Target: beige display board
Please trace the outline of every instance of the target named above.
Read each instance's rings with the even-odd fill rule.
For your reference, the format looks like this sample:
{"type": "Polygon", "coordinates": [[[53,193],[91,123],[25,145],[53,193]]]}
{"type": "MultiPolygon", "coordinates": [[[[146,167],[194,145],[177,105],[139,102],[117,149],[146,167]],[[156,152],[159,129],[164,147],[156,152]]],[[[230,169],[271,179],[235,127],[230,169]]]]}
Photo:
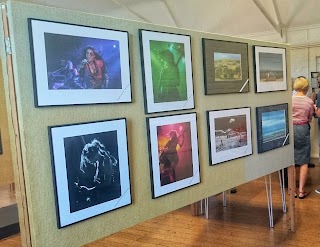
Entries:
{"type": "MultiPolygon", "coordinates": [[[[290,128],[289,145],[261,154],[257,152],[255,107],[285,103],[289,103],[289,117],[291,113],[291,97],[290,84],[287,91],[255,94],[254,82],[253,45],[279,47],[286,49],[287,67],[287,75],[290,75],[290,53],[288,45],[263,42],[194,31],[125,20],[22,3],[12,1],[8,6],[8,13],[13,55],[14,83],[16,90],[18,117],[21,136],[22,158],[26,195],[28,218],[32,246],[79,246],[109,235],[120,230],[195,202],[207,197],[289,166],[293,163],[293,145],[291,121],[290,128]],[[199,149],[200,173],[201,183],[152,200],[149,166],[149,162],[146,117],[169,115],[173,113],[161,113],[145,114],[139,38],[139,29],[153,30],[158,31],[191,35],[191,43],[195,109],[178,111],[174,113],[197,112],[197,122],[199,149]],[[35,108],[30,47],[27,18],[31,18],[96,27],[128,31],[129,35],[130,64],[132,85],[132,103],[89,105],[45,107],[35,108]],[[119,118],[127,118],[128,147],[132,203],[128,206],[94,217],[61,229],[57,229],[57,223],[48,131],[49,126],[88,122],[119,118]],[[205,96],[204,91],[204,76],[202,58],[202,38],[243,42],[248,43],[249,59],[249,92],[205,96]],[[251,106],[252,139],[253,155],[244,157],[213,166],[209,166],[209,157],[206,114],[207,110],[225,109],[251,106]]],[[[287,78],[288,84],[291,78],[287,78]]]]}
{"type": "Polygon", "coordinates": [[[2,70],[2,67],[0,67],[0,129],[2,149],[3,152],[0,156],[0,186],[3,185],[10,184],[14,183],[13,169],[12,162],[12,156],[11,152],[9,135],[8,126],[8,117],[6,104],[4,86],[4,82],[2,70]]]}

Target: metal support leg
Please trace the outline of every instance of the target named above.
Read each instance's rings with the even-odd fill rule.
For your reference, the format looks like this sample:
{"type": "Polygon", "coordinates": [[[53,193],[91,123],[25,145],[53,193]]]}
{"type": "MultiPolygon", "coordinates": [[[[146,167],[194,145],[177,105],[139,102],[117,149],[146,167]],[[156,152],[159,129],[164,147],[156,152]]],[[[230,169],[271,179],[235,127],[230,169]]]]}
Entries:
{"type": "Polygon", "coordinates": [[[209,216],[208,217],[209,209],[209,198],[205,198],[204,200],[205,208],[205,216],[207,220],[209,216]]]}
{"type": "Polygon", "coordinates": [[[272,199],[272,195],[271,178],[271,174],[268,174],[269,178],[268,179],[266,175],[265,178],[265,180],[266,190],[268,206],[269,220],[269,224],[271,229],[274,226],[273,221],[273,216],[272,199]],[[269,180],[269,184],[268,186],[268,182],[269,180]]]}
{"type": "Polygon", "coordinates": [[[286,199],[285,190],[284,181],[285,183],[284,178],[284,169],[280,170],[282,171],[279,170],[279,176],[280,188],[282,200],[282,205],[283,211],[285,214],[287,210],[286,209],[286,199]]]}
{"type": "Polygon", "coordinates": [[[226,196],[226,191],[224,191],[222,192],[223,198],[223,207],[226,207],[226,199],[227,201],[226,196]]]}

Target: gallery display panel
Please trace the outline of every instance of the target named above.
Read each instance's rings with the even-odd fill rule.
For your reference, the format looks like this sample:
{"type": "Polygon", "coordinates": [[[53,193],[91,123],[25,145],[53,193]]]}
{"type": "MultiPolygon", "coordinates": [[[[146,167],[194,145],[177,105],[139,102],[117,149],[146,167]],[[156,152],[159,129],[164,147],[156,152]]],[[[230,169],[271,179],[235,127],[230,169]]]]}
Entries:
{"type": "MultiPolygon", "coordinates": [[[[214,111],[222,109],[230,109],[280,104],[291,101],[291,94],[288,90],[272,91],[261,94],[255,93],[253,73],[254,68],[252,51],[254,46],[282,48],[286,50],[285,56],[289,56],[289,46],[220,35],[130,21],[52,8],[24,3],[12,2],[9,6],[11,29],[13,35],[12,52],[14,67],[14,79],[21,132],[23,167],[25,179],[28,211],[26,215],[30,214],[29,223],[33,238],[29,240],[42,247],[49,243],[60,245],[67,242],[72,246],[80,246],[141,222],[190,204],[209,196],[217,194],[230,188],[286,167],[293,162],[292,138],[289,133],[289,145],[267,152],[232,159],[213,166],[209,165],[208,130],[206,111],[214,111]],[[36,93],[32,87],[34,79],[32,57],[30,50],[31,42],[28,37],[28,22],[29,18],[79,27],[93,27],[95,31],[108,30],[122,30],[129,37],[130,73],[132,97],[125,105],[119,101],[102,104],[82,104],[86,97],[80,97],[81,102],[77,104],[58,104],[54,107],[35,107],[34,97],[36,93]],[[73,226],[57,229],[55,186],[52,182],[56,179],[52,174],[50,147],[47,126],[73,126],[77,123],[92,123],[121,118],[128,119],[126,121],[130,178],[131,205],[113,210],[113,206],[107,205],[99,216],[85,217],[79,221],[69,222],[73,226]],[[194,113],[198,116],[196,121],[197,143],[199,171],[193,169],[194,177],[202,181],[192,186],[185,185],[179,190],[168,189],[163,195],[153,199],[152,184],[150,173],[147,130],[148,126],[146,118],[169,120],[174,111],[181,117],[176,120],[182,122],[182,116],[194,113]],[[143,93],[145,70],[141,66],[142,56],[140,30],[145,30],[163,37],[170,33],[170,39],[163,42],[170,43],[173,37],[179,36],[179,40],[172,41],[178,43],[189,44],[189,50],[185,50],[185,67],[193,81],[185,83],[190,89],[189,97],[182,106],[170,108],[172,102],[158,109],[146,110],[143,105],[152,90],[146,94],[143,93]],[[204,95],[204,77],[202,39],[229,41],[248,44],[248,65],[249,71],[248,92],[211,95],[204,95]]],[[[96,133],[97,129],[92,124],[87,133],[83,133],[79,130],[69,140],[96,133]]],[[[252,120],[252,134],[256,136],[256,126],[252,120]]],[[[251,138],[253,147],[257,146],[257,138],[251,138]]],[[[160,41],[156,36],[146,42],[160,41]]],[[[48,86],[48,82],[42,80],[38,82],[48,86]]],[[[115,95],[110,95],[104,101],[109,101],[115,95]]],[[[86,92],[90,89],[80,89],[80,92],[86,92]]],[[[153,141],[156,151],[157,141],[153,141]]],[[[154,166],[159,166],[159,162],[155,162],[154,166]]],[[[87,209],[94,209],[97,204],[87,209]]],[[[86,143],[93,145],[92,140],[86,143]]],[[[91,89],[97,92],[101,89],[91,89]]],[[[190,142],[195,142],[193,136],[190,142]]],[[[254,110],[251,117],[255,117],[254,110]]],[[[287,111],[290,115],[290,106],[287,111]]]]}

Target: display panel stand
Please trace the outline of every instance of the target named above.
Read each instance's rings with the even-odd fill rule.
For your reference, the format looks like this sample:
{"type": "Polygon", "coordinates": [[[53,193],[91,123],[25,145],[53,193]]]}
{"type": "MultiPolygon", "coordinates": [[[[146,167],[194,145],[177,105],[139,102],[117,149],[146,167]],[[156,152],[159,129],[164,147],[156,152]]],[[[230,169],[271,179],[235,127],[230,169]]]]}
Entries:
{"type": "Polygon", "coordinates": [[[269,224],[270,228],[273,228],[274,225],[273,220],[273,212],[272,195],[271,177],[270,173],[269,175],[265,176],[266,196],[267,195],[268,212],[269,216],[269,224]]]}
{"type": "MultiPolygon", "coordinates": [[[[273,214],[272,190],[271,181],[271,174],[265,176],[265,181],[267,200],[269,219],[269,227],[272,228],[274,227],[273,214]]],[[[286,200],[285,192],[284,177],[284,169],[282,169],[278,171],[279,179],[280,190],[281,194],[282,208],[283,213],[287,213],[286,200]]],[[[205,218],[208,219],[209,217],[209,198],[206,198],[200,201],[200,215],[204,214],[203,213],[203,208],[204,206],[204,210],[205,218]]],[[[294,222],[292,222],[293,217],[294,219],[294,214],[291,209],[289,219],[290,230],[294,231],[294,222]]],[[[227,198],[226,194],[226,190],[222,192],[223,200],[223,207],[226,207],[227,198]]],[[[288,190],[289,191],[293,191],[294,194],[294,189],[290,188],[290,184],[288,190]]],[[[289,208],[295,207],[293,206],[291,202],[289,208]]],[[[291,177],[292,182],[296,180],[293,177],[293,181],[291,177]]],[[[289,198],[291,198],[290,194],[289,193],[289,198]]],[[[294,183],[291,182],[293,186],[294,183]]],[[[293,196],[292,192],[291,195],[293,196]]]]}
{"type": "Polygon", "coordinates": [[[6,5],[1,3],[1,11],[3,27],[4,38],[7,43],[6,52],[6,64],[8,80],[9,88],[9,93],[11,114],[13,130],[14,131],[16,160],[14,163],[18,167],[14,168],[18,171],[18,175],[16,179],[16,183],[11,186],[11,188],[16,189],[15,184],[17,184],[17,191],[21,196],[17,197],[18,200],[21,200],[20,205],[22,205],[19,213],[20,215],[19,217],[21,233],[21,239],[22,243],[26,246],[31,246],[31,236],[29,218],[27,203],[25,179],[24,175],[22,154],[21,139],[18,115],[16,96],[16,91],[14,79],[13,68],[12,55],[10,43],[10,35],[8,21],[6,5]]]}

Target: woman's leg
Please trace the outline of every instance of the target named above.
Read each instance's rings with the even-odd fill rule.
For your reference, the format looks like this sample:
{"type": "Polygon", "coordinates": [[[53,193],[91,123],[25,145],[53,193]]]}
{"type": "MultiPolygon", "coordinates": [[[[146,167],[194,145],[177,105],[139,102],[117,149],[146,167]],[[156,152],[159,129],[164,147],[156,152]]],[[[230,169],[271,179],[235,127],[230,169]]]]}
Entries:
{"type": "Polygon", "coordinates": [[[300,170],[299,185],[299,193],[301,192],[305,192],[304,189],[304,188],[306,181],[308,170],[308,164],[303,164],[302,166],[301,164],[300,170]]]}

